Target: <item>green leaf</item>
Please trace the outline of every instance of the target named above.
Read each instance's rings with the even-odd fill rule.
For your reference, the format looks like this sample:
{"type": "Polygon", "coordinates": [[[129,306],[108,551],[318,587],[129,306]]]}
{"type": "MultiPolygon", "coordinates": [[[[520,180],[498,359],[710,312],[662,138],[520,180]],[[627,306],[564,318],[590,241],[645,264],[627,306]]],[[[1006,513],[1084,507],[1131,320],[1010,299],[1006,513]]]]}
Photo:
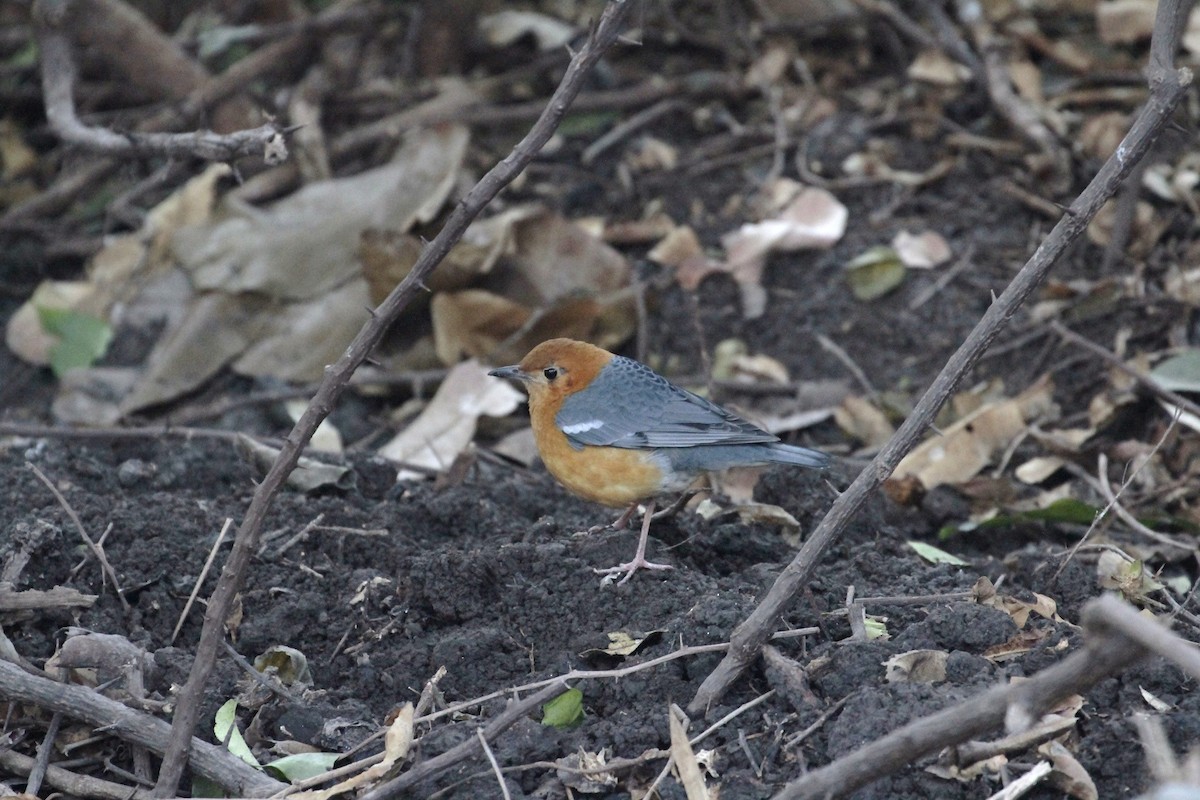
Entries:
{"type": "Polygon", "coordinates": [[[46,332],[58,337],[58,341],[50,349],[50,360],[53,371],[60,378],[71,369],[90,366],[105,353],[113,335],[111,328],[104,320],[73,310],[36,306],[40,322],[46,332]]]}
{"type": "Polygon", "coordinates": [[[542,706],[543,714],[542,724],[560,729],[567,729],[575,726],[582,722],[584,715],[582,704],[582,691],[576,688],[571,688],[542,706]]]}
{"type": "Polygon", "coordinates": [[[889,638],[885,618],[877,617],[870,615],[865,615],[864,624],[868,640],[883,639],[889,638]]]}
{"type": "Polygon", "coordinates": [[[968,566],[967,562],[956,556],[938,548],[923,542],[909,541],[907,544],[923,558],[932,563],[943,563],[958,566],[968,566]]]}
{"type": "Polygon", "coordinates": [[[218,743],[227,743],[229,752],[256,768],[262,768],[236,726],[236,715],[237,703],[236,699],[230,699],[220,707],[215,716],[214,725],[214,733],[218,743]]]}
{"type": "Polygon", "coordinates": [[[1177,392],[1200,392],[1200,349],[1189,349],[1173,357],[1166,359],[1151,370],[1150,375],[1164,388],[1177,392]]]}
{"type": "Polygon", "coordinates": [[[855,297],[862,301],[869,301],[884,296],[902,283],[907,269],[893,248],[885,246],[877,246],[867,250],[846,264],[847,280],[855,297]]]}
{"type": "Polygon", "coordinates": [[[618,121],[620,115],[610,111],[596,111],[594,112],[582,112],[567,114],[560,124],[556,133],[564,137],[581,136],[597,136],[618,121]]]}
{"type": "Polygon", "coordinates": [[[295,783],[324,773],[332,769],[339,755],[335,753],[314,752],[312,753],[299,753],[283,757],[266,765],[266,772],[277,772],[278,776],[290,782],[295,783]]]}

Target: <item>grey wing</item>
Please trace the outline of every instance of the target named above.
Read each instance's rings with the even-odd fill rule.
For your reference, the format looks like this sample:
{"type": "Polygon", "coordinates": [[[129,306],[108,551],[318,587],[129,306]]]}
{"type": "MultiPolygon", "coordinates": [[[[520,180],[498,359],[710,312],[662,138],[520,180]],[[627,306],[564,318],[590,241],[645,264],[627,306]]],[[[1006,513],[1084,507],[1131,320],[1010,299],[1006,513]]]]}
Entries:
{"type": "Polygon", "coordinates": [[[627,448],[673,448],[717,444],[742,444],[776,442],[778,438],[707,400],[674,385],[636,360],[616,356],[600,373],[586,391],[567,397],[556,417],[557,424],[574,446],[599,445],[627,448]]]}

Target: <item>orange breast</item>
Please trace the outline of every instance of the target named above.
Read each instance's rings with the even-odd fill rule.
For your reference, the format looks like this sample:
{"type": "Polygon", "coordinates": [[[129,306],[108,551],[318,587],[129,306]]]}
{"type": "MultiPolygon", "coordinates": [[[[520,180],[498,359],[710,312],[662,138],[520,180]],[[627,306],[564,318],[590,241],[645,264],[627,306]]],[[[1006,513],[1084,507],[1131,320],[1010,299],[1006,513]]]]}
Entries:
{"type": "Polygon", "coordinates": [[[618,448],[586,446],[578,450],[572,447],[563,433],[554,426],[535,426],[535,437],[540,454],[549,471],[571,492],[585,499],[612,507],[621,507],[652,498],[664,490],[664,474],[650,452],[618,448]]]}

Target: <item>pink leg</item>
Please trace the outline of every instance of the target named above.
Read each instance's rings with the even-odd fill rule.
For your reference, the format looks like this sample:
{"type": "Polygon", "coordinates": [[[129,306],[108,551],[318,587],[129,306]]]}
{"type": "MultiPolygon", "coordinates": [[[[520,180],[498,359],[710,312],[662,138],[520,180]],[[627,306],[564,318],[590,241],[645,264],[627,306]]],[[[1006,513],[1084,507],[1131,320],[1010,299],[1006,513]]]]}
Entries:
{"type": "Polygon", "coordinates": [[[590,528],[585,532],[588,534],[595,534],[609,529],[618,530],[622,530],[626,528],[630,520],[636,513],[639,504],[635,501],[631,506],[624,511],[614,522],[608,525],[598,525],[590,528]]]}
{"type": "Polygon", "coordinates": [[[645,555],[650,524],[654,512],[655,502],[650,501],[645,512],[637,549],[634,558],[630,561],[612,568],[600,569],[594,569],[595,574],[605,575],[601,585],[606,585],[614,581],[618,576],[623,575],[621,579],[617,581],[618,585],[628,582],[635,572],[640,569],[661,570],[672,569],[672,565],[655,563],[646,560],[645,555]]]}

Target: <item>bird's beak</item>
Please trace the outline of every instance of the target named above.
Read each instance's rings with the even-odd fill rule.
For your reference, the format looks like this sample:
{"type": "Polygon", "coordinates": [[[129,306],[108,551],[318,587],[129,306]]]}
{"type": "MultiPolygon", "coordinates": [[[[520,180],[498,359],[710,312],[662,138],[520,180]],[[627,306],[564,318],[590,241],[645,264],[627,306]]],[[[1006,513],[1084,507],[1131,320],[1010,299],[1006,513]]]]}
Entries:
{"type": "Polygon", "coordinates": [[[491,370],[488,374],[493,377],[517,380],[523,382],[528,382],[529,376],[521,369],[519,365],[512,365],[491,370]]]}

